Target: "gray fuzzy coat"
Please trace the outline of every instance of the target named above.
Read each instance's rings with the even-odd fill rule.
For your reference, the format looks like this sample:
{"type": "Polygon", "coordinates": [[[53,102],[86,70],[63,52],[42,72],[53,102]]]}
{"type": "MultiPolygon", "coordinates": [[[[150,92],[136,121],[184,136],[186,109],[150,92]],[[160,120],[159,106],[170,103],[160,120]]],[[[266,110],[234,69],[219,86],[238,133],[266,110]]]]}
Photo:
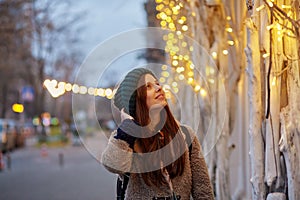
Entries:
{"type": "MultiPolygon", "coordinates": [[[[192,139],[192,145],[191,158],[189,158],[189,151],[187,146],[185,153],[186,162],[183,174],[172,179],[173,188],[176,194],[181,196],[181,200],[190,200],[192,196],[192,200],[207,200],[214,199],[212,188],[208,173],[207,167],[202,153],[200,144],[192,129],[187,127],[192,139]]],[[[111,172],[121,174],[132,170],[134,161],[134,156],[133,151],[125,141],[113,138],[116,131],[112,133],[107,146],[101,157],[102,164],[111,172]]],[[[126,193],[126,200],[151,200],[155,197],[164,197],[170,195],[170,190],[168,186],[162,186],[159,188],[155,186],[147,186],[139,173],[131,173],[126,193]]]]}

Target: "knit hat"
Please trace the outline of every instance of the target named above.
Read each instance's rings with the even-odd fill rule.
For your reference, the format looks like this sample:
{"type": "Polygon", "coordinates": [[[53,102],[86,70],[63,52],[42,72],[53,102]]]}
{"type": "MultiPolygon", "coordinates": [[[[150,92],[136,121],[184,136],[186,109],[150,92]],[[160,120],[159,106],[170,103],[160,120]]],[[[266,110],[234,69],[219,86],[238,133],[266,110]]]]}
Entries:
{"type": "Polygon", "coordinates": [[[136,68],[128,72],[128,73],[120,84],[114,96],[114,103],[116,107],[120,110],[124,108],[124,111],[132,116],[136,115],[135,114],[136,104],[135,97],[136,99],[136,91],[139,87],[138,84],[141,77],[146,74],[150,74],[154,76],[155,77],[154,73],[148,69],[144,68],[136,68]]]}

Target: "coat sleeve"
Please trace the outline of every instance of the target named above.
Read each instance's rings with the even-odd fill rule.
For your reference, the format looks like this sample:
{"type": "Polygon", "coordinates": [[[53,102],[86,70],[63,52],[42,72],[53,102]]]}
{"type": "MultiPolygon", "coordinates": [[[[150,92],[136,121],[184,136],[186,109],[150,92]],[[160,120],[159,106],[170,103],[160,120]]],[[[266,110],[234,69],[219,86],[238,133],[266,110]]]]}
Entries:
{"type": "Polygon", "coordinates": [[[197,137],[192,129],[188,127],[190,134],[191,132],[192,145],[191,160],[192,182],[192,196],[194,200],[213,200],[214,196],[212,186],[211,184],[207,166],[203,155],[202,152],[201,146],[197,137]]]}
{"type": "Polygon", "coordinates": [[[109,139],[108,144],[103,152],[101,156],[101,162],[106,169],[111,172],[114,173],[122,174],[126,172],[129,172],[131,168],[133,152],[132,148],[130,148],[128,143],[126,141],[114,138],[116,131],[114,131],[111,135],[109,139]]]}

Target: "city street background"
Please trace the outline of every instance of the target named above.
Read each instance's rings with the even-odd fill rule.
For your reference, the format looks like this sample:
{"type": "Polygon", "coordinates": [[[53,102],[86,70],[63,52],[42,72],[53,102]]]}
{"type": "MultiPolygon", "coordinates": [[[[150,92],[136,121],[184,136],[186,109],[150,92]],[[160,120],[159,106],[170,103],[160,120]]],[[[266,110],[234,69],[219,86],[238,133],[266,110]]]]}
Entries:
{"type": "Polygon", "coordinates": [[[36,147],[34,141],[27,141],[27,146],[23,148],[15,150],[9,154],[11,158],[11,163],[10,170],[7,161],[7,154],[3,156],[6,165],[4,170],[0,171],[0,199],[3,200],[54,200],[78,200],[82,199],[89,200],[100,200],[115,199],[115,191],[116,175],[112,174],[105,170],[101,164],[81,145],[79,146],[67,145],[64,147],[56,148],[50,147],[46,148],[36,147]],[[63,161],[59,158],[63,154],[63,161]]]}

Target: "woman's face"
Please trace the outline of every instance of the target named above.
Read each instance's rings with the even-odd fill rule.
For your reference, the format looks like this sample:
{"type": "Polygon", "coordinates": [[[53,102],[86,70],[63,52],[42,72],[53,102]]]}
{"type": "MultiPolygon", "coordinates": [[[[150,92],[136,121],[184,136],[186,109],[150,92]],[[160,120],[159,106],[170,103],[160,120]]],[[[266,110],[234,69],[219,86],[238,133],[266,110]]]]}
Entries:
{"type": "Polygon", "coordinates": [[[165,94],[161,86],[156,78],[149,74],[146,74],[145,77],[145,83],[147,92],[146,93],[146,103],[149,110],[152,108],[152,109],[156,107],[159,108],[161,108],[167,105],[167,100],[166,102],[165,94]]]}

